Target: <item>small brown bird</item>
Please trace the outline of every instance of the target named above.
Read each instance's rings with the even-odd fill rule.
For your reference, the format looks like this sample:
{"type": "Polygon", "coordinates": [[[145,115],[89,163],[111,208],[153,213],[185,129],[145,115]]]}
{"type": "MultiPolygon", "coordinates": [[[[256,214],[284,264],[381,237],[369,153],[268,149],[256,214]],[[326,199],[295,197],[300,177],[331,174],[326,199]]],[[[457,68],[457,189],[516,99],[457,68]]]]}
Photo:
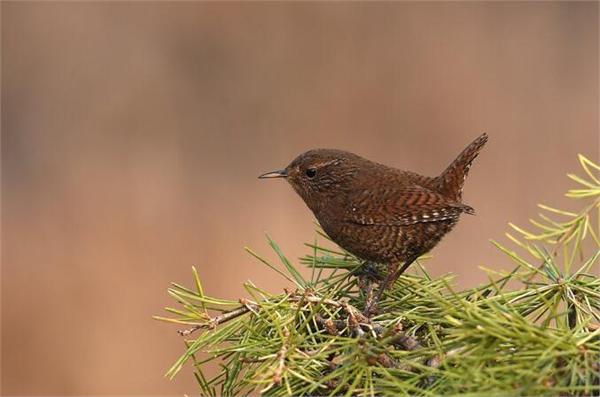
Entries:
{"type": "Polygon", "coordinates": [[[472,162],[477,156],[489,137],[484,133],[476,139],[437,177],[428,177],[376,163],[349,152],[331,149],[318,149],[310,150],[298,156],[284,169],[263,174],[259,178],[285,178],[313,212],[323,229],[331,239],[344,249],[362,259],[378,263],[389,264],[389,273],[380,288],[376,301],[380,299],[385,289],[393,284],[406,268],[420,256],[429,251],[454,227],[462,213],[474,214],[473,208],[461,202],[463,185],[472,162]]]}

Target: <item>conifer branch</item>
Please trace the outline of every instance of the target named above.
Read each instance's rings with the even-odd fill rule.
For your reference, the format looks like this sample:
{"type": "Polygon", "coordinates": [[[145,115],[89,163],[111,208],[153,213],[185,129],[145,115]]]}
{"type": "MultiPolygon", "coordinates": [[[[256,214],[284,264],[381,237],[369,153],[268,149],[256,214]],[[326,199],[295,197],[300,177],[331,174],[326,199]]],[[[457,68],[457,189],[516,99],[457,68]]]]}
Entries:
{"type": "Polygon", "coordinates": [[[273,295],[249,282],[244,285],[250,297],[233,301],[207,296],[194,269],[195,290],[174,283],[169,293],[181,307],[167,309],[174,317],[157,319],[193,326],[179,332],[186,340],[186,351],[168,372],[169,378],[175,376],[187,362],[192,362],[200,391],[204,395],[246,395],[256,392],[271,396],[354,395],[415,395],[426,396],[446,394],[561,395],[600,395],[600,280],[596,271],[600,254],[600,166],[580,155],[583,176],[568,174],[580,187],[568,191],[567,197],[583,202],[582,211],[566,211],[543,205],[538,218],[531,220],[532,230],[510,224],[514,234],[506,233],[514,248],[493,242],[509,259],[514,270],[506,272],[487,271],[489,280],[488,284],[462,291],[455,291],[451,277],[431,278],[420,261],[414,267],[415,274],[403,274],[380,303],[378,313],[372,313],[373,285],[384,277],[385,270],[374,264],[364,264],[347,252],[318,242],[307,244],[311,252],[299,261],[310,269],[309,278],[288,259],[273,239],[268,241],[283,265],[278,267],[250,250],[251,254],[292,284],[295,289],[273,295]],[[219,362],[221,370],[215,377],[207,377],[203,364],[208,362],[219,362]]]}

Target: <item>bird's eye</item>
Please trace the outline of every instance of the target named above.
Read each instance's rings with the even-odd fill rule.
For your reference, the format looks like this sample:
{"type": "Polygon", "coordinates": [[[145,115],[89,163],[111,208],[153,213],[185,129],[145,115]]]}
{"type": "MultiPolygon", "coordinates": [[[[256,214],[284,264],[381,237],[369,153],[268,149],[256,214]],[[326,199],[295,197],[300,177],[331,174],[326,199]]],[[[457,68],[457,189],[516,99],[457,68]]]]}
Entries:
{"type": "Polygon", "coordinates": [[[308,168],[307,170],[306,168],[306,175],[308,178],[312,178],[315,177],[317,172],[316,169],[312,168],[308,168]]]}

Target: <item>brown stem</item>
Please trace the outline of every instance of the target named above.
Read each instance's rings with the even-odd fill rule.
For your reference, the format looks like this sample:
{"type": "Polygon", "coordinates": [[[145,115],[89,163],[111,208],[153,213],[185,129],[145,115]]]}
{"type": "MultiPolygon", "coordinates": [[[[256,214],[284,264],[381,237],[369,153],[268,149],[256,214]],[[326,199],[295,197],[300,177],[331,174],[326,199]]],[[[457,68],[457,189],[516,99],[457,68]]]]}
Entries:
{"type": "Polygon", "coordinates": [[[250,311],[253,305],[251,304],[246,304],[245,306],[241,306],[237,308],[212,318],[205,323],[195,325],[189,329],[176,331],[182,336],[186,336],[189,335],[199,329],[203,329],[214,328],[220,324],[226,322],[242,315],[250,311]]]}
{"type": "Polygon", "coordinates": [[[290,335],[288,329],[284,327],[284,340],[280,349],[277,355],[277,366],[274,371],[273,376],[273,382],[276,386],[281,384],[283,372],[285,368],[285,361],[288,349],[289,337],[290,335]]]}

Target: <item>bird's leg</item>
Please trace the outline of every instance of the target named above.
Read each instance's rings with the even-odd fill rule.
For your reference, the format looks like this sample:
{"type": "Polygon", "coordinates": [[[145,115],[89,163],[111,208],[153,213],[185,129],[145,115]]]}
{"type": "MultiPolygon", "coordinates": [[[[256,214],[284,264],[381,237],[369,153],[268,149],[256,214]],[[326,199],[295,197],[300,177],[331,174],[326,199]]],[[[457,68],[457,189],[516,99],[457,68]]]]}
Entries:
{"type": "Polygon", "coordinates": [[[368,311],[372,304],[374,297],[374,283],[380,283],[383,278],[382,274],[379,271],[377,262],[365,261],[356,275],[358,282],[358,286],[365,298],[365,308],[363,314],[368,317],[368,311]]]}
{"type": "Polygon", "coordinates": [[[369,307],[365,308],[365,312],[367,315],[376,311],[377,310],[377,306],[382,297],[385,290],[391,287],[396,281],[399,277],[419,256],[414,256],[405,261],[400,268],[398,262],[391,264],[388,274],[384,281],[380,285],[379,290],[372,303],[369,307]]]}
{"type": "Polygon", "coordinates": [[[379,290],[374,299],[370,299],[367,303],[365,307],[364,314],[368,317],[370,317],[370,314],[377,312],[377,307],[378,303],[382,296],[382,292],[387,288],[398,268],[399,262],[395,262],[390,264],[387,275],[383,281],[379,283],[380,285],[379,290]]]}
{"type": "Polygon", "coordinates": [[[363,314],[368,317],[369,309],[373,306],[374,292],[374,285],[376,282],[375,280],[367,275],[363,275],[358,277],[358,286],[365,300],[365,308],[363,314]]]}

